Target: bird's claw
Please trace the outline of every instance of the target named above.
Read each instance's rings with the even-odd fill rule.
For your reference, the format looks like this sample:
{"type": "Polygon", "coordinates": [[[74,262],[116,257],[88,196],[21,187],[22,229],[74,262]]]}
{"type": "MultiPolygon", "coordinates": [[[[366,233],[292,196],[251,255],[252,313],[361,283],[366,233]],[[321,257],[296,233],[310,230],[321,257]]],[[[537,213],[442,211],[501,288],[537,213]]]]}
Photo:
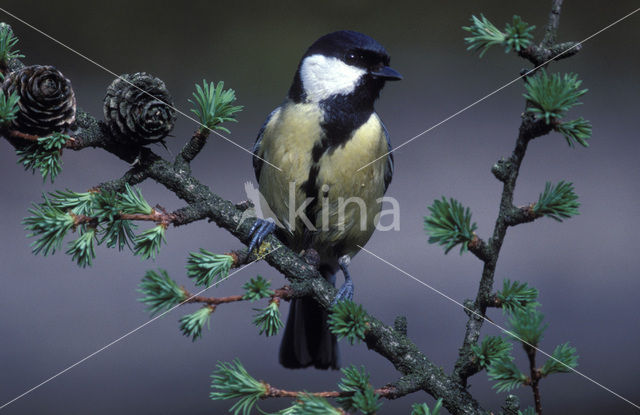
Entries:
{"type": "Polygon", "coordinates": [[[354,287],[353,283],[351,279],[346,280],[339,290],[332,302],[332,306],[334,306],[338,303],[342,301],[352,301],[354,294],[354,287]]]}
{"type": "Polygon", "coordinates": [[[350,273],[348,269],[350,262],[350,258],[347,254],[338,259],[338,264],[344,275],[345,279],[344,283],[339,290],[336,296],[332,302],[332,306],[335,306],[338,302],[345,301],[352,301],[354,294],[354,287],[350,273]]]}
{"type": "Polygon", "coordinates": [[[249,246],[249,253],[253,252],[255,248],[259,247],[267,236],[275,231],[276,227],[275,221],[271,218],[263,219],[258,218],[253,225],[249,233],[251,240],[249,246]]]}

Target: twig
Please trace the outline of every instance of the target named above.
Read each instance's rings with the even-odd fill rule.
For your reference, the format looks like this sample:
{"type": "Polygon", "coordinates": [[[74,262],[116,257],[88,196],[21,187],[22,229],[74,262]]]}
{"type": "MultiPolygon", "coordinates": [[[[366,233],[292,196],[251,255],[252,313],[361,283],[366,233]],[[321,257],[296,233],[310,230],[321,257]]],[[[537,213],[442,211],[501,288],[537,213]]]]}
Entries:
{"type": "MultiPolygon", "coordinates": [[[[248,245],[253,221],[240,222],[244,211],[231,202],[220,197],[191,175],[190,169],[178,168],[149,149],[124,145],[113,138],[104,124],[86,112],[78,110],[76,114],[76,124],[80,130],[76,137],[75,145],[70,149],[77,151],[90,147],[103,149],[130,164],[137,160],[137,165],[121,178],[101,185],[113,189],[122,189],[129,180],[142,180],[150,178],[162,185],[177,196],[187,202],[188,206],[176,212],[175,226],[207,218],[228,231],[242,242],[248,245]]],[[[369,326],[365,340],[367,346],[391,362],[403,376],[395,384],[394,399],[421,390],[443,399],[443,404],[452,414],[479,415],[486,413],[466,389],[426,357],[409,338],[369,315],[369,326]]],[[[296,253],[285,246],[274,235],[269,235],[265,240],[274,250],[264,259],[288,279],[295,296],[312,296],[324,309],[329,310],[337,290],[323,278],[315,267],[309,264],[296,253]]],[[[10,67],[14,70],[25,67],[19,60],[11,60],[10,67]]],[[[247,258],[246,252],[237,262],[247,258]]]]}
{"type": "MultiPolygon", "coordinates": [[[[185,296],[189,298],[188,303],[202,303],[212,305],[217,305],[244,301],[248,301],[244,295],[237,295],[221,297],[216,297],[194,296],[183,288],[185,296]]],[[[288,301],[296,296],[289,286],[285,286],[274,291],[274,293],[271,297],[272,299],[277,298],[288,301]]]]}
{"type": "Polygon", "coordinates": [[[536,351],[533,347],[523,344],[524,348],[528,357],[530,369],[530,377],[529,386],[531,386],[533,392],[535,409],[537,415],[542,415],[542,409],[540,393],[539,386],[539,382],[542,376],[540,370],[536,368],[536,351]]]}
{"type": "Polygon", "coordinates": [[[563,0],[552,0],[552,4],[551,9],[549,16],[547,25],[545,29],[545,34],[542,42],[542,46],[549,48],[556,43],[557,32],[560,20],[560,17],[563,0]]]}
{"type": "Polygon", "coordinates": [[[519,224],[532,222],[536,219],[540,218],[543,215],[536,214],[534,210],[535,203],[534,205],[533,203],[528,205],[516,208],[512,208],[510,211],[505,213],[505,220],[508,226],[515,226],[519,224]]]}
{"type": "Polygon", "coordinates": [[[172,214],[154,209],[151,214],[119,214],[117,219],[125,220],[152,221],[164,225],[166,229],[167,226],[173,222],[174,218],[173,214],[172,214]]]}
{"type": "MultiPolygon", "coordinates": [[[[249,231],[254,221],[248,220],[240,223],[243,211],[230,202],[217,195],[191,175],[187,170],[177,168],[148,149],[132,149],[115,143],[101,123],[87,113],[79,112],[77,118],[80,131],[81,145],[73,150],[79,150],[83,147],[100,147],[129,163],[139,157],[138,174],[148,177],[161,184],[189,205],[176,212],[175,225],[188,223],[206,218],[210,219],[246,244],[250,241],[249,231]]],[[[410,339],[370,316],[370,325],[365,341],[369,347],[387,359],[404,375],[396,386],[396,398],[423,389],[433,396],[442,397],[444,405],[452,414],[481,414],[485,412],[465,388],[444,373],[442,369],[427,358],[410,339]]],[[[264,259],[288,279],[295,296],[311,296],[324,308],[329,310],[337,290],[322,278],[316,268],[280,242],[275,236],[271,235],[264,241],[272,246],[273,252],[264,259]]]]}
{"type": "Polygon", "coordinates": [[[521,414],[520,410],[519,412],[520,406],[519,398],[515,395],[507,395],[506,400],[505,398],[505,403],[502,407],[503,411],[502,415],[519,415],[521,414]]]}
{"type": "Polygon", "coordinates": [[[467,378],[478,372],[479,368],[473,361],[471,347],[478,342],[483,321],[478,315],[484,316],[487,308],[491,302],[491,295],[497,262],[502,244],[506,235],[507,228],[511,225],[510,217],[516,209],[513,205],[513,197],[520,166],[524,157],[529,141],[538,135],[541,131],[536,131],[537,126],[534,117],[525,112],[520,128],[520,131],[515,148],[506,166],[508,166],[503,182],[503,189],[498,217],[494,229],[492,238],[488,241],[488,250],[490,254],[485,262],[479,287],[472,309],[477,315],[472,313],[467,323],[465,335],[458,359],[455,365],[454,375],[462,385],[466,385],[467,378]]]}
{"type": "MultiPolygon", "coordinates": [[[[488,254],[486,258],[476,253],[479,242],[471,243],[470,250],[485,262],[476,298],[470,308],[475,312],[469,314],[462,346],[459,350],[459,356],[454,366],[453,377],[462,385],[466,386],[468,378],[478,372],[480,368],[474,360],[471,346],[477,344],[484,320],[478,316],[485,316],[487,307],[496,305],[495,298],[491,295],[498,258],[508,227],[531,221],[533,212],[529,207],[517,208],[513,205],[514,192],[521,164],[530,141],[551,131],[552,127],[541,122],[528,112],[523,114],[515,147],[510,157],[506,160],[500,160],[492,169],[494,174],[503,184],[499,210],[492,236],[489,240],[485,250],[488,254]]],[[[542,43],[555,42],[555,34],[559,20],[559,13],[562,0],[553,0],[549,23],[547,27],[548,42],[542,43]]]]}
{"type": "Polygon", "coordinates": [[[477,257],[484,262],[486,262],[490,260],[492,254],[488,246],[484,241],[474,234],[473,239],[468,243],[468,247],[469,251],[473,253],[477,257]]]}
{"type": "Polygon", "coordinates": [[[577,54],[582,49],[582,45],[577,42],[572,42],[556,43],[557,33],[563,0],[552,0],[552,5],[542,42],[538,45],[532,44],[526,48],[522,49],[518,52],[519,56],[530,61],[536,67],[550,63],[553,60],[562,60],[577,54]]]}
{"type": "MultiPolygon", "coordinates": [[[[113,139],[104,124],[85,112],[78,111],[76,118],[79,131],[69,148],[79,150],[90,147],[102,148],[130,164],[139,159],[138,164],[120,179],[99,185],[104,188],[119,189],[127,183],[151,178],[185,201],[189,205],[173,213],[173,225],[184,224],[207,218],[228,231],[245,244],[249,243],[252,220],[241,222],[243,211],[231,202],[220,197],[191,175],[188,164],[201,151],[205,140],[197,132],[172,164],[149,149],[125,145],[113,139]]],[[[477,343],[483,321],[472,313],[467,323],[465,336],[453,374],[449,376],[429,359],[401,330],[395,330],[371,316],[365,338],[367,346],[388,360],[404,376],[389,386],[384,395],[392,399],[421,390],[443,400],[444,407],[452,414],[478,415],[486,413],[465,387],[467,378],[478,371],[472,360],[471,346],[477,343]]],[[[485,262],[473,310],[483,316],[490,302],[496,263],[509,223],[508,214],[513,212],[513,193],[520,166],[530,140],[551,131],[529,115],[524,114],[515,148],[509,160],[502,167],[500,180],[504,183],[499,212],[493,235],[486,243],[479,238],[470,243],[472,252],[485,262]]],[[[312,296],[324,309],[329,310],[337,290],[320,275],[317,269],[284,245],[275,236],[271,235],[264,241],[271,245],[272,252],[264,259],[288,279],[293,296],[312,296]]],[[[544,47],[549,50],[554,46],[558,22],[561,1],[554,0],[552,13],[545,37],[544,47]]],[[[24,65],[13,59],[8,65],[14,70],[24,65]]],[[[238,254],[237,264],[247,257],[246,250],[238,254]]],[[[236,296],[227,298],[226,302],[238,301],[236,296]]]]}
{"type": "MultiPolygon", "coordinates": [[[[6,134],[14,138],[18,138],[26,141],[39,142],[37,141],[44,137],[42,136],[24,133],[16,130],[7,130],[6,134]]],[[[65,143],[65,147],[71,147],[75,145],[77,140],[73,137],[69,137],[65,143]]]]}
{"type": "Polygon", "coordinates": [[[187,143],[176,157],[174,164],[175,168],[179,170],[184,170],[190,173],[190,163],[200,152],[206,143],[209,133],[209,129],[198,129],[194,134],[189,142],[187,143]]]}
{"type": "MultiPolygon", "coordinates": [[[[281,397],[297,398],[302,395],[309,395],[326,398],[336,398],[352,396],[356,392],[350,391],[330,391],[316,392],[292,391],[276,388],[267,383],[263,382],[263,384],[268,391],[260,398],[264,399],[271,398],[283,398],[281,397]]],[[[390,386],[385,386],[385,387],[374,389],[374,392],[381,397],[393,399],[396,389],[390,386]]]]}
{"type": "Polygon", "coordinates": [[[95,217],[74,214],[71,212],[68,213],[73,217],[74,221],[73,226],[74,231],[78,226],[84,225],[88,225],[92,227],[92,228],[96,228],[98,224],[99,223],[97,218],[95,217]]]}
{"type": "Polygon", "coordinates": [[[503,303],[501,299],[499,298],[497,292],[496,294],[492,294],[489,301],[488,302],[487,307],[501,308],[503,305],[503,303]]]}
{"type": "Polygon", "coordinates": [[[552,60],[557,61],[573,56],[582,50],[582,45],[576,42],[563,42],[565,43],[556,44],[549,47],[543,47],[538,45],[532,44],[528,47],[520,50],[518,53],[519,56],[531,62],[536,67],[548,63],[552,60]]]}
{"type": "MultiPolygon", "coordinates": [[[[121,220],[146,221],[151,221],[164,226],[166,229],[175,219],[175,215],[161,210],[154,209],[151,214],[127,214],[121,213],[117,215],[116,219],[121,220]]],[[[98,224],[98,218],[93,216],[79,215],[74,215],[74,226],[90,223],[98,224]]]]}
{"type": "MultiPolygon", "coordinates": [[[[44,138],[42,136],[24,133],[20,131],[16,130],[10,130],[6,132],[12,137],[19,138],[20,138],[27,141],[37,141],[42,138],[44,138]]],[[[64,145],[67,145],[67,143],[73,143],[77,140],[73,137],[69,137],[66,144],[64,145]]]]}
{"type": "Polygon", "coordinates": [[[136,165],[126,172],[121,178],[102,183],[89,190],[91,191],[97,191],[114,192],[119,193],[125,190],[125,185],[128,184],[132,186],[140,183],[147,179],[148,176],[144,170],[139,168],[140,167],[136,165]]]}

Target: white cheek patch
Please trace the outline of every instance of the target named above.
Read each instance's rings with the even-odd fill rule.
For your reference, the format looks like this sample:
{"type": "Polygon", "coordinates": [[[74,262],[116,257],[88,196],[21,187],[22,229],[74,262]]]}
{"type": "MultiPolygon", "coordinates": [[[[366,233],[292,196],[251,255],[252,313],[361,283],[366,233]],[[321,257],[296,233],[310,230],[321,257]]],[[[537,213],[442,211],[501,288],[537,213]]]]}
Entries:
{"type": "Polygon", "coordinates": [[[354,91],[362,76],[367,73],[364,69],[349,65],[334,57],[328,57],[319,54],[309,56],[304,59],[301,67],[300,74],[304,90],[309,100],[317,102],[339,94],[346,95],[354,91]]]}

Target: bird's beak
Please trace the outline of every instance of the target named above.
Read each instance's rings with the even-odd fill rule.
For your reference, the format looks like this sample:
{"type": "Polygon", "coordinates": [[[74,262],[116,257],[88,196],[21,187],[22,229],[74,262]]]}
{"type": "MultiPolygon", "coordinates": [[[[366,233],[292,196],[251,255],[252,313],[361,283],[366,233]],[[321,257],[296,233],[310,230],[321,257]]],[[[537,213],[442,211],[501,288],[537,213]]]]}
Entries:
{"type": "Polygon", "coordinates": [[[384,66],[377,70],[371,71],[371,75],[390,81],[400,80],[404,79],[400,73],[388,66],[384,66]]]}

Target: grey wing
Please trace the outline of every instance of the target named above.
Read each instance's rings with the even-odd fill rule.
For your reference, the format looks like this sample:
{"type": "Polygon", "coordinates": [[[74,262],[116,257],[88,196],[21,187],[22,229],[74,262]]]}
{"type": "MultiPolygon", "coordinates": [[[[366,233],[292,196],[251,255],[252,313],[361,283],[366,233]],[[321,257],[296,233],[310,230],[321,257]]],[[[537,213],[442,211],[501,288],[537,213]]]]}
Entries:
{"type": "Polygon", "coordinates": [[[386,156],[386,163],[384,175],[385,193],[392,179],[393,174],[394,170],[394,160],[390,138],[388,131],[383,123],[381,122],[382,127],[384,132],[387,144],[387,149],[388,153],[386,156]]]}
{"type": "Polygon", "coordinates": [[[259,152],[263,137],[264,132],[267,125],[273,116],[280,108],[275,108],[267,117],[265,121],[259,130],[257,138],[252,150],[253,158],[252,157],[254,171],[256,178],[259,182],[260,172],[263,164],[263,160],[256,154],[259,152]]]}

